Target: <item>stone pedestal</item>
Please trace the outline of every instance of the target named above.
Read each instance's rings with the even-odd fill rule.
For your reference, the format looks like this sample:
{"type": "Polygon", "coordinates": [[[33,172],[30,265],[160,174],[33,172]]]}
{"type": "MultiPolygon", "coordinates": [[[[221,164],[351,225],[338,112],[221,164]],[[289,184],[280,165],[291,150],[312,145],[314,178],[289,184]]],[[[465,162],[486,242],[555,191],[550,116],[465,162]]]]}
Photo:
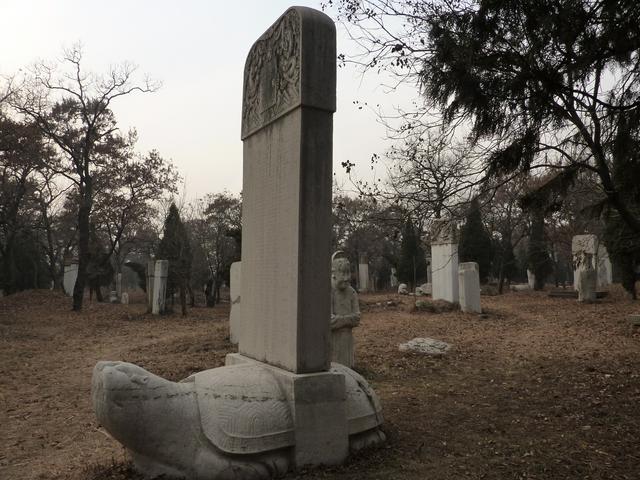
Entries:
{"type": "Polygon", "coordinates": [[[458,303],[459,297],[458,266],[458,233],[456,225],[451,220],[437,220],[433,222],[432,231],[431,251],[432,273],[432,297],[434,300],[441,299],[454,303],[458,303]]]}
{"type": "Polygon", "coordinates": [[[479,265],[475,262],[465,262],[459,264],[459,301],[462,312],[482,313],[481,306],[481,296],[479,276],[479,265]]]}
{"type": "Polygon", "coordinates": [[[235,262],[231,264],[230,271],[230,299],[231,303],[229,323],[230,323],[230,342],[233,344],[238,344],[239,340],[239,336],[241,329],[240,323],[242,318],[241,311],[241,262],[235,262]]]}
{"type": "MultiPolygon", "coordinates": [[[[321,464],[328,465],[341,463],[349,453],[349,445],[345,403],[346,397],[344,377],[327,371],[309,374],[297,374],[275,367],[268,367],[278,382],[283,388],[293,413],[295,429],[295,467],[321,464]]],[[[226,365],[236,365],[246,363],[261,363],[240,354],[229,354],[226,358],[226,365]]]]}
{"type": "Polygon", "coordinates": [[[157,315],[161,314],[165,312],[166,292],[168,272],[169,263],[168,260],[156,260],[155,265],[154,279],[153,298],[152,314],[157,315]]]}

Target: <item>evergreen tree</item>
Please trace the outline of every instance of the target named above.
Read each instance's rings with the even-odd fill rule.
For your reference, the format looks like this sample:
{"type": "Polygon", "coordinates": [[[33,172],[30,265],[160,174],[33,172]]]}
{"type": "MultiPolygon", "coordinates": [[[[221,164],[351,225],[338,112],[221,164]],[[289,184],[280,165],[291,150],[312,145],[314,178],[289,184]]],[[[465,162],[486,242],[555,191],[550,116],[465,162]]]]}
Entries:
{"type": "Polygon", "coordinates": [[[188,286],[191,272],[192,254],[190,243],[185,227],[181,220],[180,215],[175,203],[172,203],[170,207],[169,212],[164,224],[164,232],[163,237],[158,247],[156,258],[160,260],[169,260],[169,267],[167,283],[167,296],[172,296],[175,290],[179,290],[182,313],[186,317],[186,293],[188,286]]]}
{"type": "Polygon", "coordinates": [[[426,273],[427,269],[425,253],[422,247],[414,225],[411,218],[407,218],[403,230],[400,251],[400,258],[398,266],[398,277],[400,282],[409,284],[412,291],[415,287],[415,285],[426,278],[426,273]]]}
{"type": "Polygon", "coordinates": [[[485,282],[490,272],[493,255],[493,247],[491,238],[484,226],[482,220],[480,204],[475,197],[470,204],[465,223],[460,231],[459,256],[461,262],[477,262],[479,267],[480,281],[485,282]]]}

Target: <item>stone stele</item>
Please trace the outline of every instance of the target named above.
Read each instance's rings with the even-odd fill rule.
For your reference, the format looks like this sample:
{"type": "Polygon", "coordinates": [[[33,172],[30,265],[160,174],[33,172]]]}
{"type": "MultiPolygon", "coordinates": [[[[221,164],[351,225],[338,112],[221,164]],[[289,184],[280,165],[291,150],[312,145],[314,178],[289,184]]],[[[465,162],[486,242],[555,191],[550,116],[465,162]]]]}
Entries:
{"type": "Polygon", "coordinates": [[[459,264],[459,299],[460,307],[463,312],[482,313],[481,306],[481,294],[479,276],[479,265],[475,262],[465,262],[459,264]]]}
{"type": "Polygon", "coordinates": [[[457,228],[454,222],[450,220],[442,219],[433,222],[431,236],[432,286],[432,297],[434,300],[441,299],[456,304],[459,300],[458,263],[458,233],[457,228]]]}
{"type": "Polygon", "coordinates": [[[332,158],[332,115],[334,111],[336,67],[335,26],[329,17],[310,8],[294,7],[286,11],[252,46],[245,65],[242,134],[244,145],[243,183],[242,302],[239,353],[227,355],[226,366],[199,372],[179,383],[169,382],[134,365],[118,362],[100,362],[94,369],[92,390],[94,409],[101,424],[130,451],[136,468],[146,474],[203,479],[266,479],[303,466],[342,463],[350,452],[384,440],[379,401],[363,377],[343,365],[330,364],[330,257],[332,158]]]}
{"type": "Polygon", "coordinates": [[[332,255],[332,268],[331,317],[331,360],[351,368],[355,364],[354,353],[354,342],[352,329],[358,326],[360,321],[360,312],[357,291],[350,285],[351,271],[350,264],[344,252],[338,251],[332,255]]]}

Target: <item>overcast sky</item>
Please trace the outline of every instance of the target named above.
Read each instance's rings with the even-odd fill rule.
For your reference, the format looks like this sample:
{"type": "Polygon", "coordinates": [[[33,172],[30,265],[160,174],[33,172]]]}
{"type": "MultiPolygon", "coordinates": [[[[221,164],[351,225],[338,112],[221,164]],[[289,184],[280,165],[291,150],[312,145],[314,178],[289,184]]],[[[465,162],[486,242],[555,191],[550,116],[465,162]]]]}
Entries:
{"type": "MultiPolygon", "coordinates": [[[[244,62],[251,45],[292,3],[284,0],[188,0],[183,1],[131,0],[88,1],[70,0],[0,0],[0,43],[3,47],[0,57],[0,74],[10,74],[40,59],[55,59],[61,56],[62,49],[80,41],[83,45],[86,68],[98,73],[108,71],[110,65],[128,61],[138,65],[141,76],[147,74],[163,83],[156,93],[131,95],[120,99],[112,105],[122,128],[136,127],[139,135],[138,150],[145,151],[154,148],[176,165],[185,180],[188,198],[227,190],[238,194],[242,185],[242,145],[240,139],[240,119],[244,62]]],[[[383,140],[385,131],[372,112],[353,104],[353,100],[366,101],[371,105],[379,103],[387,110],[398,104],[406,103],[415,92],[412,88],[391,95],[380,85],[383,79],[369,74],[363,78],[354,67],[338,68],[338,110],[334,117],[334,169],[340,182],[345,182],[341,162],[348,160],[357,164],[357,174],[367,175],[371,153],[383,153],[389,145],[383,140]]],[[[355,51],[344,30],[338,26],[338,52],[355,51]]],[[[320,9],[320,1],[298,0],[294,3],[320,9]]]]}

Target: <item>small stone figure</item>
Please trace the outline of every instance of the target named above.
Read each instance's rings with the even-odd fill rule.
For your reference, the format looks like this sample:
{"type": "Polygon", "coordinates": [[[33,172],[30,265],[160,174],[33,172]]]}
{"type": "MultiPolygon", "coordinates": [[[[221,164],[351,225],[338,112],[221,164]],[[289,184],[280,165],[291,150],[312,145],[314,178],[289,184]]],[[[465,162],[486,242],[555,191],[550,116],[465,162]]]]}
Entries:
{"type": "Polygon", "coordinates": [[[343,251],[337,251],[332,257],[332,284],[331,307],[331,339],[332,361],[352,368],[354,364],[354,344],[352,332],[352,328],[357,327],[360,321],[360,313],[357,293],[350,285],[351,270],[349,262],[343,251]]]}

